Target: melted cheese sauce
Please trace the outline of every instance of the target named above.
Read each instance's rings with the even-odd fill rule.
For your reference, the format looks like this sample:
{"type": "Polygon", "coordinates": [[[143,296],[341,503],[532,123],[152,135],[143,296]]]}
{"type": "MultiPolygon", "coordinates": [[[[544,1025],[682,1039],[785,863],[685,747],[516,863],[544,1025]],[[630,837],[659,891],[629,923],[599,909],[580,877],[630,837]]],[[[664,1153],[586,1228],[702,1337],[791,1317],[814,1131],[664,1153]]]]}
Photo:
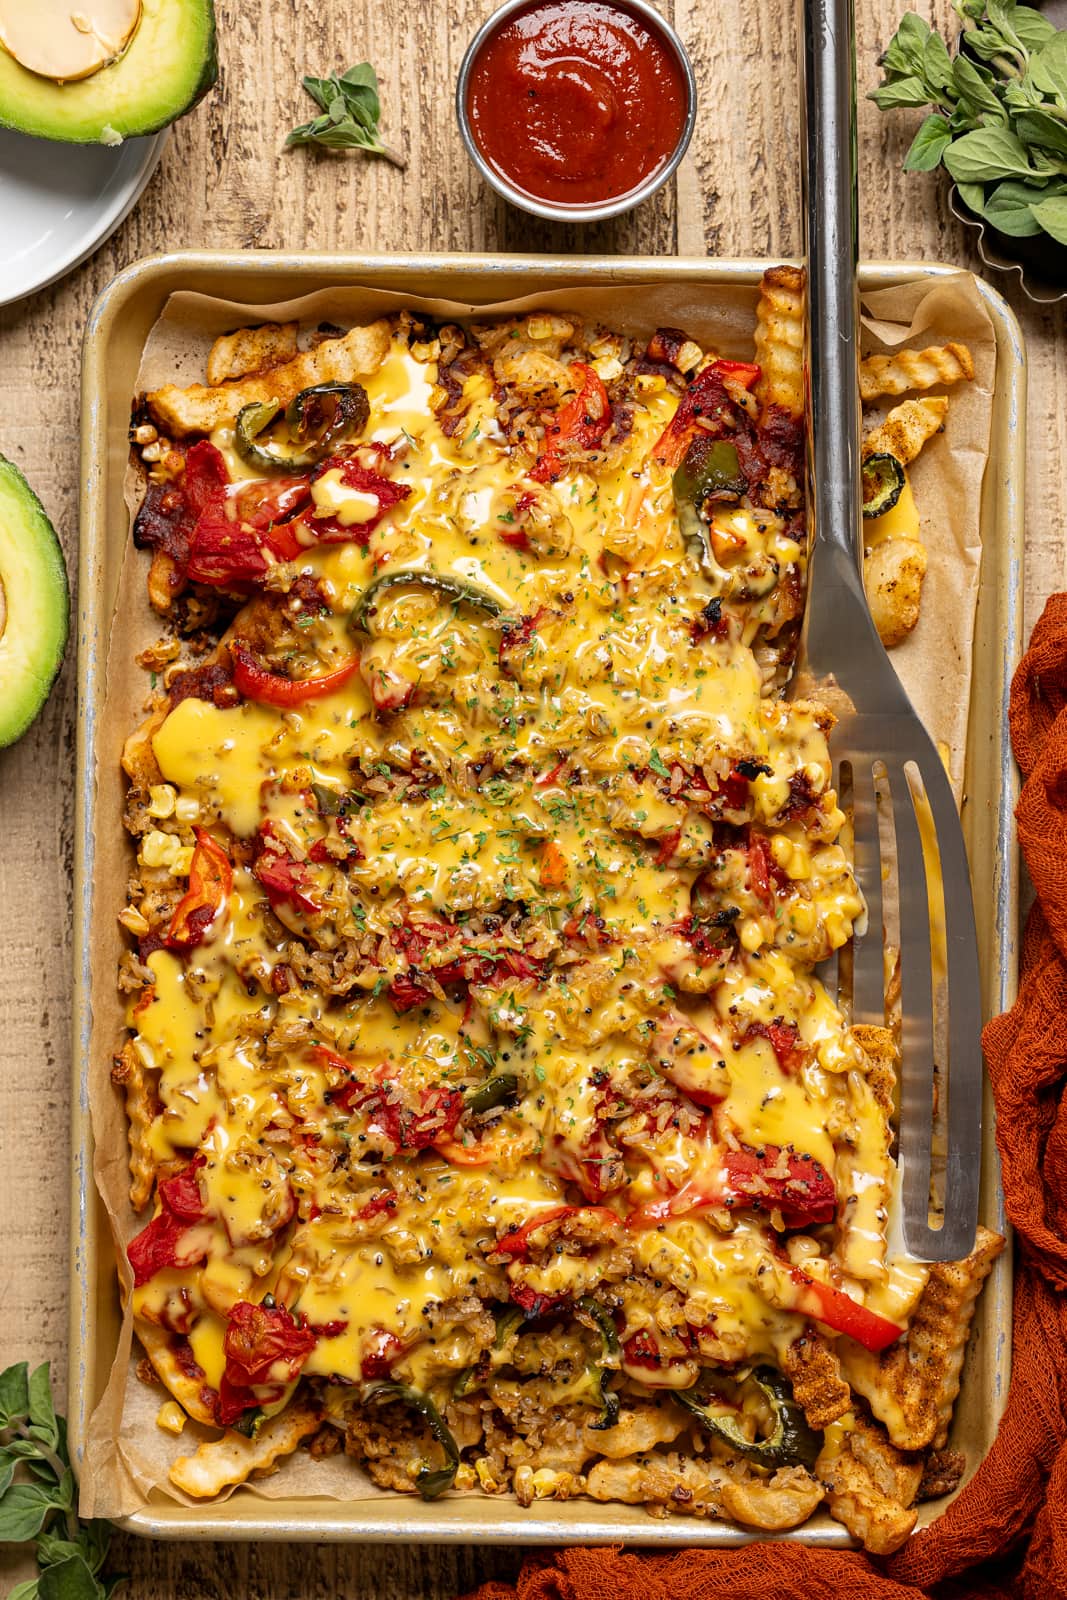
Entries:
{"type": "MultiPolygon", "coordinates": [[[[318,579],[333,611],[330,651],[339,658],[354,647],[345,619],[375,576],[401,567],[478,585],[514,623],[535,619],[514,649],[496,617],[414,587],[384,597],[361,644],[362,670],[335,693],[288,709],[182,700],[153,735],[162,777],[237,858],[232,894],[205,941],[184,955],[161,949],[147,958],[153,981],[128,1018],[159,1103],[148,1141],[156,1161],[178,1167],[198,1152],[205,1216],[182,1244],[193,1265],[161,1271],[133,1295],[136,1312],[185,1332],[209,1386],[223,1379],[226,1315],[236,1301],[272,1296],[321,1333],[303,1371],[355,1382],[387,1335],[398,1375],[425,1384],[471,1355],[448,1310],[468,1298],[505,1301],[517,1269],[494,1253],[502,1233],[558,1206],[596,1198],[620,1217],[697,1179],[722,1185],[726,1148],[814,1158],[834,1180],[838,1216],[811,1240],[812,1253],[888,1316],[907,1314],[915,1286],[884,1251],[890,1165],[887,1126],[864,1081],[865,1061],[810,966],[846,940],[863,907],[845,856],[818,711],[767,698],[755,649],[776,594],[755,588],[720,639],[693,626],[739,564],[776,574],[802,558],[770,513],[718,512],[704,570],[683,549],[668,471],[648,458],[677,402],[665,388],[636,405],[626,445],[609,461],[540,486],[503,437],[488,377],[467,379],[462,423],[449,438],[432,409],[437,369],[398,344],[371,380],[369,437],[394,451],[392,475],[412,490],[360,543],[313,544],[316,514],[357,530],[372,508],[331,473],[317,483],[301,571],[318,579]],[[490,1125],[464,1119],[450,1136],[397,1147],[387,1130],[492,1074],[509,1074],[515,1091],[490,1125]],[[315,910],[271,904],[247,862],[267,820],[299,863],[315,910]],[[408,1010],[390,1003],[391,984],[467,960],[465,994],[431,984],[408,1010]],[[314,792],[347,796],[343,855],[313,854],[332,827],[314,792]],[[749,778],[739,806],[712,817],[705,802],[743,763],[749,778]],[[374,672],[412,691],[409,705],[375,714],[374,672]],[[710,895],[714,909],[702,952],[686,930],[710,895]],[[443,927],[415,957],[404,942],[411,928],[443,927]],[[316,957],[303,966],[292,935],[307,935],[316,957]],[[779,1058],[779,1031],[796,1042],[796,1060],[779,1058]]],[[[688,1296],[708,1360],[747,1361],[771,1355],[803,1326],[782,1265],[781,1220],[771,1207],[678,1215],[629,1239],[633,1270],[622,1291],[629,1328],[650,1325],[663,1283],[688,1296]]],[[[564,1284],[597,1276],[569,1255],[552,1267],[564,1284]]],[[[236,480],[248,477],[223,429],[214,436],[236,480]]]]}

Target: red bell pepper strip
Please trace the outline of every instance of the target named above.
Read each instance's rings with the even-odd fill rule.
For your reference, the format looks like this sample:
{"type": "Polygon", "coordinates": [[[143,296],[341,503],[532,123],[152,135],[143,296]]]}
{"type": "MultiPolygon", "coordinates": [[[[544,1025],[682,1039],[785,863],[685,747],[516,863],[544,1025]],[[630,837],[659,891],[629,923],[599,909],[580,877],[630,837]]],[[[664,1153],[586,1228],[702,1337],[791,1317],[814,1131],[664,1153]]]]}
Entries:
{"type": "Polygon", "coordinates": [[[539,871],[539,880],[541,887],[547,889],[565,887],[567,883],[567,859],[559,845],[554,840],[547,840],[542,844],[539,871]]]}
{"type": "Polygon", "coordinates": [[[821,1164],[811,1156],[784,1152],[779,1146],[767,1145],[758,1150],[748,1146],[726,1151],[723,1158],[727,1179],[726,1205],[750,1205],[763,1210],[779,1210],[786,1228],[803,1227],[832,1221],[836,1211],[836,1194],[831,1176],[821,1164]],[[788,1171],[786,1176],[778,1175],[784,1159],[788,1171]]]}
{"type": "Polygon", "coordinates": [[[834,1330],[851,1338],[873,1353],[878,1353],[900,1338],[904,1330],[887,1319],[869,1310],[842,1291],[810,1277],[799,1268],[793,1267],[791,1276],[799,1291],[795,1309],[834,1330]]]}
{"type": "Polygon", "coordinates": [[[289,1309],[285,1305],[271,1307],[239,1300],[230,1310],[223,1345],[226,1361],[226,1375],[230,1383],[239,1386],[290,1382],[296,1377],[316,1343],[316,1336],[311,1330],[296,1323],[289,1309]]]}
{"type": "Polygon", "coordinates": [[[230,647],[234,665],[233,681],[244,698],[283,708],[290,708],[334,692],[347,682],[360,665],[358,652],[347,658],[339,667],[306,679],[292,680],[267,670],[258,663],[252,654],[238,643],[230,647]]]}
{"type": "Polygon", "coordinates": [[[579,1216],[598,1221],[611,1229],[613,1238],[617,1235],[622,1223],[618,1215],[607,1207],[592,1205],[573,1206],[561,1205],[539,1213],[520,1226],[509,1229],[495,1245],[495,1252],[519,1260],[527,1258],[534,1245],[533,1234],[542,1228],[579,1216]]]}
{"type": "Polygon", "coordinates": [[[229,857],[220,844],[203,828],[194,829],[196,842],[190,868],[188,891],[178,903],[169,925],[166,940],[168,946],[175,949],[191,949],[202,943],[227,905],[233,886],[233,872],[229,857]]]}
{"type": "Polygon", "coordinates": [[[564,471],[565,463],[559,452],[559,446],[573,446],[585,450],[594,450],[599,447],[611,421],[611,406],[604,384],[594,370],[583,363],[575,362],[569,366],[569,374],[576,391],[546,423],[543,448],[530,475],[536,482],[553,483],[564,471]]]}
{"type": "Polygon", "coordinates": [[[712,438],[723,437],[733,433],[737,418],[737,409],[724,385],[724,377],[750,391],[761,374],[760,366],[717,359],[696,376],[683,395],[674,416],[651,451],[651,460],[676,468],[685,456],[690,444],[698,431],[705,432],[712,438]]]}
{"type": "Polygon", "coordinates": [[[253,874],[265,891],[272,906],[289,904],[304,915],[312,915],[323,909],[311,892],[314,886],[308,866],[290,856],[277,834],[273,824],[268,821],[261,825],[259,837],[259,853],[252,869],[253,874]]]}
{"type": "Polygon", "coordinates": [[[707,1170],[688,1180],[680,1189],[645,1204],[627,1216],[627,1227],[638,1230],[657,1226],[673,1217],[712,1207],[751,1207],[762,1210],[778,1210],[787,1229],[832,1221],[836,1210],[836,1194],[832,1179],[824,1167],[812,1157],[783,1151],[779,1146],[767,1145],[758,1150],[748,1146],[720,1152],[721,1167],[712,1163],[707,1170]],[[788,1169],[786,1175],[780,1175],[783,1158],[788,1169]]]}

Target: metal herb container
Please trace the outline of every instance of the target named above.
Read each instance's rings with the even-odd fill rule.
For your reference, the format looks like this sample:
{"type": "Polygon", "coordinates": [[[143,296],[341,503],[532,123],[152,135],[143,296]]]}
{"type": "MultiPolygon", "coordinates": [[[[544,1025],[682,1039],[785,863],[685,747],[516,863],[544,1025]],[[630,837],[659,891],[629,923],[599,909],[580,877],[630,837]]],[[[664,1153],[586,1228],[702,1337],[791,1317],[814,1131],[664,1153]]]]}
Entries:
{"type": "MultiPolygon", "coordinates": [[[[725,287],[756,287],[767,262],[674,258],[573,258],[457,255],[372,257],[254,252],[192,252],[155,257],[126,268],[99,297],[87,325],[83,370],[78,769],[75,881],[74,1045],[72,1094],[73,1186],[69,1413],[71,1452],[80,1467],[90,1418],[101,1397],[118,1348],[121,1320],[110,1227],[93,1175],[94,1146],[87,1096],[94,1006],[112,994],[120,942],[114,916],[125,885],[102,878],[95,845],[121,826],[120,750],[104,738],[101,721],[109,648],[123,649],[123,622],[114,605],[129,521],[124,498],[130,404],[144,342],[170,293],[182,289],[263,306],[332,285],[355,284],[480,304],[557,289],[607,284],[624,296],[636,285],[681,281],[713,293],[725,287]]],[[[984,1012],[993,1016],[1014,999],[1017,970],[1018,865],[1012,822],[1017,783],[1008,740],[1007,705],[1010,678],[1021,649],[1025,361],[1017,323],[997,293],[977,284],[996,333],[997,363],[990,449],[982,496],[983,557],[978,600],[963,814],[979,916],[984,1012]]],[[[714,1519],[654,1519],[638,1507],[587,1501],[539,1502],[524,1510],[514,1499],[459,1495],[432,1503],[390,1493],[363,1494],[356,1475],[352,1500],[265,1499],[244,1488],[225,1502],[186,1507],[158,1493],[121,1523],[132,1532],[166,1538],[369,1541],[398,1538],[428,1542],[526,1544],[740,1545],[760,1535],[714,1519]]],[[[990,1448],[1006,1398],[1010,1368],[1011,1266],[1007,1252],[998,1262],[979,1303],[952,1440],[968,1454],[968,1476],[990,1448]]],[[[946,276],[955,269],[921,264],[872,263],[860,268],[861,289],[872,290],[946,276]]],[[[983,1157],[983,1222],[1005,1228],[989,1103],[983,1157]]],[[[823,1512],[786,1538],[827,1547],[849,1546],[848,1532],[823,1512]]],[[[920,1528],[944,1510],[945,1499],[921,1507],[920,1528]]]]}

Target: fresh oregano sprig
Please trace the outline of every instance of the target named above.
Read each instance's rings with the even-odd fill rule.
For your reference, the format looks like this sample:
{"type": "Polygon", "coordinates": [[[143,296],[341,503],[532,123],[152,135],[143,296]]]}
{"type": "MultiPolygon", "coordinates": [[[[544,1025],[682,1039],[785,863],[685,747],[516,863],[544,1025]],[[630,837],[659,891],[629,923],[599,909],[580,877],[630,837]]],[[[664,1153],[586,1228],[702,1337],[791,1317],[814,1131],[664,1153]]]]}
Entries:
{"type": "Polygon", "coordinates": [[[403,157],[379,139],[379,124],[381,112],[376,70],[369,63],[364,62],[351,67],[343,75],[324,78],[303,77],[303,87],[322,109],[323,115],[292,129],[285,141],[286,148],[312,144],[335,149],[356,149],[381,156],[401,168],[407,166],[403,157]]]}
{"type": "Polygon", "coordinates": [[[31,1372],[24,1361],[0,1373],[0,1543],[35,1542],[39,1575],[14,1587],[7,1600],[105,1600],[124,1579],[102,1577],[112,1529],[105,1521],[80,1522],[76,1509],[76,1484],[67,1449],[65,1420],[55,1412],[47,1363],[31,1372]]]}
{"type": "Polygon", "coordinates": [[[1014,0],[952,0],[963,25],[960,50],[952,57],[942,37],[913,13],[905,14],[882,59],[885,82],[868,96],[883,110],[929,105],[934,108],[921,125],[904,161],[904,170],[927,171],[943,165],[955,181],[965,205],[1003,233],[1023,238],[1044,234],[1067,246],[1067,31],[1059,31],[1041,13],[1014,0]]]}

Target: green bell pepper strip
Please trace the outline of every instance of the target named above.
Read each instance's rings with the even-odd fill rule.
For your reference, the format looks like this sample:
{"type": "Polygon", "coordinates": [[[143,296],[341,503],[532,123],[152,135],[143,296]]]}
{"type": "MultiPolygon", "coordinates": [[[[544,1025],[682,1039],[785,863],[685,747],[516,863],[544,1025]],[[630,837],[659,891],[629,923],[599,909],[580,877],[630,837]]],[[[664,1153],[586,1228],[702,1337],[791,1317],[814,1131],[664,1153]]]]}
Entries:
{"type": "Polygon", "coordinates": [[[488,591],[464,579],[420,569],[400,569],[383,573],[372,581],[357,601],[350,615],[350,627],[355,631],[369,632],[368,621],[369,615],[379,598],[389,590],[402,587],[423,588],[438,596],[443,601],[466,605],[483,612],[492,622],[501,618],[504,612],[503,604],[488,591]]]}
{"type": "Polygon", "coordinates": [[[480,1113],[504,1104],[515,1096],[518,1086],[518,1078],[512,1074],[498,1074],[485,1079],[482,1083],[467,1091],[464,1096],[465,1109],[474,1113],[480,1113]]]}
{"type": "Polygon", "coordinates": [[[328,455],[340,439],[362,431],[369,418],[369,398],[361,384],[334,384],[316,385],[299,392],[284,411],[291,435],[302,448],[287,454],[281,451],[269,451],[259,444],[259,438],[283,410],[280,401],[253,402],[239,410],[234,426],[234,447],[246,464],[264,472],[282,471],[286,472],[301,471],[316,465],[328,455]]]}
{"type": "Polygon", "coordinates": [[[751,1379],[766,1397],[775,1415],[774,1429],[767,1437],[756,1441],[749,1440],[732,1419],[712,1415],[694,1390],[670,1391],[675,1399],[696,1417],[707,1431],[723,1440],[738,1454],[760,1466],[771,1468],[801,1464],[809,1467],[813,1465],[821,1447],[821,1437],[808,1426],[801,1409],[793,1399],[791,1390],[785,1379],[773,1369],[764,1367],[753,1372],[751,1379]]]}
{"type": "Polygon", "coordinates": [[[708,442],[697,438],[672,476],[672,485],[679,524],[686,550],[706,569],[713,561],[707,522],[702,514],[702,508],[710,496],[725,500],[738,499],[747,489],[747,483],[741,472],[737,448],[731,441],[719,439],[708,442]]]}
{"type": "Polygon", "coordinates": [[[862,464],[863,518],[870,519],[883,515],[896,505],[904,488],[906,480],[903,466],[898,459],[888,452],[876,452],[867,457],[862,464]]]}
{"type": "Polygon", "coordinates": [[[362,1392],[363,1401],[385,1402],[398,1401],[422,1417],[446,1456],[446,1466],[438,1470],[422,1463],[416,1478],[416,1488],[423,1500],[433,1500],[453,1486],[460,1462],[459,1449],[453,1436],[432,1399],[407,1385],[382,1380],[364,1386],[362,1392]]]}
{"type": "MultiPolygon", "coordinates": [[[[602,1340],[602,1356],[619,1355],[620,1345],[616,1329],[610,1314],[591,1295],[578,1298],[577,1306],[596,1326],[602,1340]]],[[[616,1392],[606,1386],[604,1367],[598,1366],[589,1370],[596,1381],[601,1403],[601,1413],[599,1419],[590,1425],[593,1430],[600,1431],[610,1429],[618,1423],[620,1409],[619,1398],[616,1392]]]]}
{"type": "MultiPolygon", "coordinates": [[[[495,1313],[496,1331],[488,1363],[489,1370],[504,1361],[494,1360],[506,1347],[514,1333],[519,1329],[525,1320],[524,1312],[516,1306],[509,1306],[495,1313]]],[[[487,1371],[484,1353],[482,1360],[464,1369],[458,1376],[453,1388],[453,1396],[459,1398],[482,1386],[487,1371]]]]}

